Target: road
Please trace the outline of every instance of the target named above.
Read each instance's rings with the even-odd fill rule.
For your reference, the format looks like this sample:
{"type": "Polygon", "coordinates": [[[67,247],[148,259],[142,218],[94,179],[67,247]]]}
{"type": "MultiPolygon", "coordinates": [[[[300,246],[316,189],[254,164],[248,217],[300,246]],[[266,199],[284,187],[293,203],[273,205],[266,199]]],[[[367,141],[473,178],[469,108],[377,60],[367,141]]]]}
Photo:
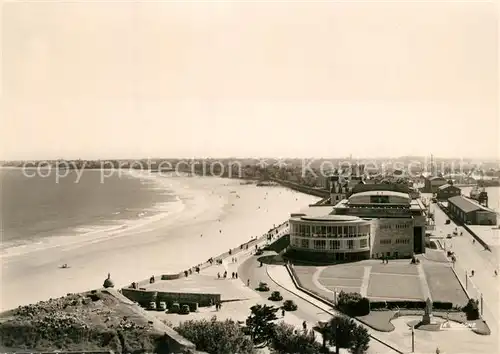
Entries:
{"type": "MultiPolygon", "coordinates": [[[[321,321],[328,321],[332,316],[333,309],[328,309],[328,312],[321,308],[307,301],[303,298],[296,295],[299,291],[297,290],[293,293],[283,287],[276,285],[266,272],[266,267],[264,264],[261,268],[256,256],[248,259],[239,266],[238,273],[243,281],[250,280],[250,286],[254,288],[258,286],[259,282],[266,282],[271,288],[270,292],[262,293],[259,294],[266,300],[271,291],[279,291],[284,298],[292,300],[298,305],[298,309],[293,314],[302,320],[307,322],[309,328],[321,321]]],[[[368,354],[395,354],[397,352],[374,340],[371,340],[368,354]]],[[[328,306],[324,305],[325,309],[328,306]]]]}
{"type": "Polygon", "coordinates": [[[432,204],[431,209],[434,212],[436,224],[435,237],[443,237],[443,244],[446,249],[454,252],[457,260],[455,264],[455,270],[464,284],[466,271],[470,275],[471,270],[475,270],[475,275],[467,279],[468,288],[469,292],[472,297],[479,297],[483,294],[484,308],[483,317],[489,326],[493,334],[498,333],[500,320],[499,309],[499,292],[500,276],[495,276],[494,272],[498,267],[498,262],[495,254],[485,249],[477,242],[473,243],[474,238],[462,227],[458,226],[451,221],[450,224],[446,225],[447,216],[436,204],[432,204]],[[463,236],[455,236],[451,239],[446,239],[446,235],[452,233],[456,227],[459,233],[463,232],[463,236]]]}

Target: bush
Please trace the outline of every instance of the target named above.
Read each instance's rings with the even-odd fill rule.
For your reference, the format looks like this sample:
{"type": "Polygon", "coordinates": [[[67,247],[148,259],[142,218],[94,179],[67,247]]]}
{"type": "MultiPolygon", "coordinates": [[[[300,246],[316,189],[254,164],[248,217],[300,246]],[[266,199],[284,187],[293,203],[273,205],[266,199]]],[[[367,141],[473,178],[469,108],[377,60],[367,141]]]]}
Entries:
{"type": "Polygon", "coordinates": [[[387,307],[387,303],[384,301],[370,301],[370,309],[375,310],[382,309],[386,309],[387,307]]]}
{"type": "Polygon", "coordinates": [[[351,292],[353,293],[348,293],[341,291],[338,296],[337,307],[342,311],[347,314],[351,316],[363,316],[369,314],[370,308],[370,304],[368,298],[362,297],[359,293],[351,292]]]}
{"type": "Polygon", "coordinates": [[[206,352],[212,354],[232,353],[249,354],[253,353],[254,347],[252,342],[243,332],[243,331],[237,323],[231,320],[217,321],[215,316],[212,320],[188,321],[182,323],[174,329],[181,335],[196,345],[196,350],[206,352]]]}
{"type": "Polygon", "coordinates": [[[395,309],[425,309],[427,304],[423,301],[387,301],[387,308],[392,310],[395,309]]]}
{"type": "Polygon", "coordinates": [[[453,303],[449,302],[441,302],[435,301],[437,302],[433,302],[433,308],[437,310],[449,310],[453,309],[453,303]]]}
{"type": "Polygon", "coordinates": [[[466,315],[468,321],[469,320],[476,320],[480,318],[479,309],[479,301],[474,299],[469,299],[468,303],[464,306],[463,310],[466,315]]]}
{"type": "Polygon", "coordinates": [[[297,353],[306,354],[316,354],[322,352],[322,345],[315,341],[315,335],[313,330],[305,334],[302,330],[296,330],[295,327],[284,322],[281,322],[275,326],[273,335],[271,341],[272,352],[279,354],[297,353]]]}
{"type": "Polygon", "coordinates": [[[266,292],[270,290],[269,286],[264,282],[260,282],[258,287],[257,290],[259,291],[266,292]]]}
{"type": "Polygon", "coordinates": [[[283,298],[280,293],[279,291],[273,291],[271,295],[268,299],[272,301],[281,301],[283,298]]]}
{"type": "Polygon", "coordinates": [[[284,302],[282,308],[286,311],[296,311],[298,307],[292,300],[287,300],[285,301],[284,302]]]}

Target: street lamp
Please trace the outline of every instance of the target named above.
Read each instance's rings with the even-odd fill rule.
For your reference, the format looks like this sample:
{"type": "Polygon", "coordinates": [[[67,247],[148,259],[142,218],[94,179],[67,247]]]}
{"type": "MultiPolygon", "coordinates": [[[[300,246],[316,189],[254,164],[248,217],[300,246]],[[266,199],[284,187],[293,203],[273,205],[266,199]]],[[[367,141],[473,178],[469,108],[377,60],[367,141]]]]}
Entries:
{"type": "Polygon", "coordinates": [[[468,277],[467,270],[465,270],[465,282],[466,290],[468,290],[468,277]]]}
{"type": "Polygon", "coordinates": [[[414,353],[415,348],[414,333],[414,326],[411,327],[412,341],[412,353],[414,353]]]}
{"type": "Polygon", "coordinates": [[[483,314],[483,295],[481,292],[480,297],[481,313],[481,317],[483,314]]]}

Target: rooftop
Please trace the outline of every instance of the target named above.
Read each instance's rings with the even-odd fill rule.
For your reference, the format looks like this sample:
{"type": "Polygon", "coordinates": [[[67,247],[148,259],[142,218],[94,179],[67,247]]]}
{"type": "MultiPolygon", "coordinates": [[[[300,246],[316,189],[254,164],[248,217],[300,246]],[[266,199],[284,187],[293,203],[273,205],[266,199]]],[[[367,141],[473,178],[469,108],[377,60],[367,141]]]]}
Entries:
{"type": "Polygon", "coordinates": [[[434,180],[445,180],[445,178],[443,177],[438,176],[434,176],[427,179],[431,181],[434,180]]]}
{"type": "Polygon", "coordinates": [[[335,215],[329,214],[331,215],[315,216],[303,216],[302,215],[301,220],[310,221],[325,221],[344,222],[350,222],[362,220],[358,217],[349,215],[335,215]]]}
{"type": "Polygon", "coordinates": [[[393,196],[405,198],[409,198],[409,194],[405,193],[393,191],[379,190],[370,190],[372,191],[368,191],[356,193],[351,196],[351,197],[358,196],[393,196]]]}
{"type": "Polygon", "coordinates": [[[296,213],[292,213],[291,216],[292,217],[306,216],[317,217],[328,215],[333,213],[334,212],[333,207],[332,205],[326,205],[324,206],[310,206],[296,213]]]}
{"type": "Polygon", "coordinates": [[[448,183],[443,185],[439,187],[438,186],[438,190],[443,190],[447,188],[452,187],[459,188],[448,183]]]}
{"type": "Polygon", "coordinates": [[[448,201],[456,206],[464,212],[468,213],[473,211],[480,210],[489,211],[494,213],[495,211],[490,209],[483,206],[482,206],[473,200],[465,197],[463,196],[454,196],[456,197],[449,198],[448,201]]]}

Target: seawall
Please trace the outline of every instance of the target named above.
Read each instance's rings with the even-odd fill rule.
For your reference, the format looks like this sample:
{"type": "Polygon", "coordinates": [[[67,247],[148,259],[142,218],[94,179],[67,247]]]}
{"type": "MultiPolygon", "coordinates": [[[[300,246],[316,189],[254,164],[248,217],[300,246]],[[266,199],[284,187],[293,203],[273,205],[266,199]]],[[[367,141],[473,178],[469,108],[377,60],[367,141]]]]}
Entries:
{"type": "Polygon", "coordinates": [[[330,193],[326,190],[319,189],[308,187],[298,183],[283,180],[279,179],[271,178],[271,180],[283,186],[299,192],[315,196],[322,198],[326,198],[330,197],[330,193]]]}

